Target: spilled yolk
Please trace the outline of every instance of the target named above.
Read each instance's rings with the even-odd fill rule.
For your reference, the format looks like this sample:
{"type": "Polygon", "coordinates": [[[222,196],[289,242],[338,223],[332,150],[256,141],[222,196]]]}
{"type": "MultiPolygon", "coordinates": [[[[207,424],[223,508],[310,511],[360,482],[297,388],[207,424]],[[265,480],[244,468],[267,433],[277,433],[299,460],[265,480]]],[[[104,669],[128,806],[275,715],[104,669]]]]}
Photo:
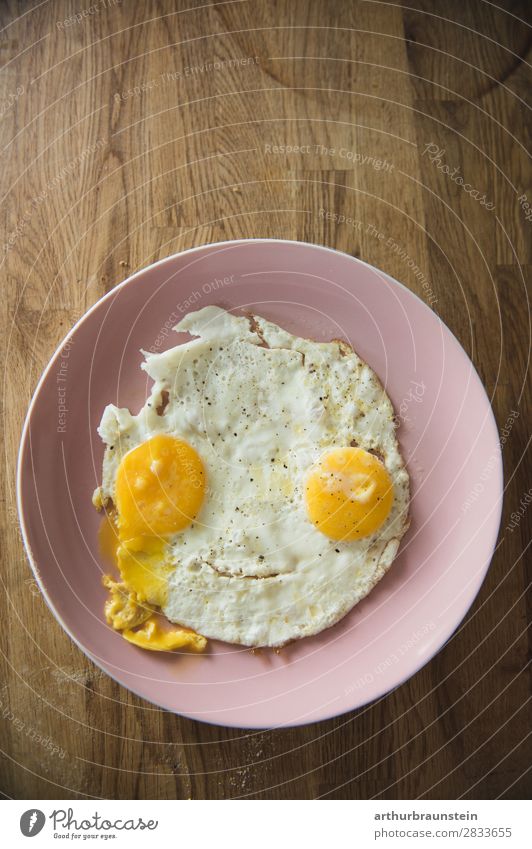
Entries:
{"type": "Polygon", "coordinates": [[[137,645],[155,650],[170,650],[188,645],[200,652],[206,646],[206,639],[186,629],[162,630],[151,615],[154,607],[161,607],[166,603],[168,577],[173,568],[167,557],[167,537],[186,528],[196,517],[202,505],[205,488],[205,471],[199,455],[188,443],[168,435],[158,435],[127,453],[121,461],[116,478],[116,511],[107,512],[100,529],[100,548],[102,555],[116,563],[123,583],[118,584],[105,577],[104,582],[111,594],[105,609],[107,621],[127,639],[137,645]],[[130,630],[148,619],[141,630],[130,630]]]}
{"type": "Polygon", "coordinates": [[[115,511],[106,509],[99,528],[99,549],[103,559],[110,563],[117,564],[117,553],[120,543],[118,535],[118,531],[115,511]]]}
{"type": "Polygon", "coordinates": [[[332,450],[323,456],[316,468],[312,470],[307,480],[305,496],[309,518],[320,532],[332,539],[348,541],[364,537],[373,533],[383,524],[390,512],[394,498],[392,481],[384,465],[371,453],[355,446],[332,450]]]}
{"type": "MultiPolygon", "coordinates": [[[[131,593],[129,605],[133,607],[137,603],[142,606],[149,605],[162,606],[166,602],[167,588],[167,577],[172,568],[165,558],[166,544],[164,538],[147,536],[123,540],[120,528],[120,520],[116,511],[107,511],[101,523],[99,533],[99,545],[102,558],[116,566],[123,582],[122,588],[131,593]]],[[[113,616],[107,616],[108,622],[118,629],[124,628],[113,620],[113,616]]],[[[108,609],[120,611],[115,604],[108,609]]],[[[116,621],[123,621],[119,611],[116,621]]]]}
{"type": "Polygon", "coordinates": [[[118,567],[123,581],[135,593],[138,600],[141,604],[147,603],[157,606],[162,606],[166,603],[167,595],[167,579],[173,567],[165,558],[165,541],[157,538],[144,538],[140,537],[125,541],[120,546],[117,553],[118,567]]]}
{"type": "Polygon", "coordinates": [[[200,652],[205,649],[207,642],[206,638],[188,629],[180,628],[168,630],[161,626],[156,616],[152,616],[139,628],[135,630],[128,629],[123,632],[124,639],[142,648],[155,651],[170,651],[181,648],[186,648],[200,652]]]}
{"type": "Polygon", "coordinates": [[[126,585],[115,581],[108,576],[104,576],[102,580],[103,585],[109,590],[109,597],[105,604],[105,613],[107,621],[115,630],[130,629],[140,625],[151,616],[153,610],[150,606],[140,603],[135,592],[130,591],[126,585]]]}
{"type": "Polygon", "coordinates": [[[129,539],[141,536],[162,536],[183,530],[195,519],[202,505],[205,488],[205,472],[201,459],[193,447],[184,441],[168,435],[161,434],[150,439],[126,454],[119,466],[116,483],[116,499],[119,518],[120,539],[129,539]]]}

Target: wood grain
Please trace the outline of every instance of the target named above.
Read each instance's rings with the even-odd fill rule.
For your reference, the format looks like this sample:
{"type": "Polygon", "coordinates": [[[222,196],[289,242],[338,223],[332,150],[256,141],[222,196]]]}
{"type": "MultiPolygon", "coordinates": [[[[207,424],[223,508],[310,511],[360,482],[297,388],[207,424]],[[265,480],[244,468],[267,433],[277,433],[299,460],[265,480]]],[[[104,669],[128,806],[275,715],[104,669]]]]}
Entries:
{"type": "Polygon", "coordinates": [[[531,226],[518,200],[524,192],[532,204],[532,183],[528,153],[531,30],[526,1],[411,0],[403,5],[386,2],[239,0],[217,3],[121,0],[29,3],[12,0],[0,6],[0,143],[2,147],[2,338],[4,384],[1,399],[4,448],[0,712],[2,793],[15,798],[417,798],[526,798],[530,793],[529,639],[530,601],[525,563],[532,509],[510,530],[509,519],[530,487],[529,428],[530,280],[531,226]],[[162,712],[125,691],[91,664],[60,629],[36,588],[21,545],[15,510],[15,464],[22,423],[39,375],[68,327],[95,301],[132,272],[175,251],[210,241],[255,236],[300,239],[333,246],[381,267],[426,299],[428,293],[403,256],[411,257],[432,287],[436,312],[462,342],[484,381],[502,429],[512,410],[520,412],[503,447],[507,498],[496,557],[473,609],[444,649],[406,684],[373,705],[327,722],[293,730],[248,732],[203,725],[162,712]],[[458,168],[478,199],[459,186],[438,164],[458,168]],[[363,228],[329,221],[323,209],[363,222],[363,228]],[[309,146],[309,152],[271,152],[282,145],[309,146]],[[367,225],[401,246],[393,252],[367,225]],[[440,162],[431,161],[429,144],[441,149],[440,162]]]}

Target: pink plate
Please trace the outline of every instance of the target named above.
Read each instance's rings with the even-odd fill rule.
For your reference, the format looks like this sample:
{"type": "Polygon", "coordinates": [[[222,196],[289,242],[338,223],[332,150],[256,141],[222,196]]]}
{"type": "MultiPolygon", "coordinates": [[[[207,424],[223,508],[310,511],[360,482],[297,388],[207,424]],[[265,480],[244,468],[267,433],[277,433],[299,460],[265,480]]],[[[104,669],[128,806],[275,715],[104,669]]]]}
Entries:
{"type": "Polygon", "coordinates": [[[406,288],[378,270],[334,250],[303,243],[272,240],[244,240],[203,246],[172,256],[136,274],[105,296],[80,320],[53,357],[39,383],[26,420],[19,457],[18,486],[19,512],[27,552],[37,579],[54,616],[83,651],[119,683],[153,703],[192,718],[223,725],[251,728],[296,725],[327,718],[361,706],[398,686],[428,662],[452,635],[474,600],[489,565],[498,532],[502,498],[502,468],[497,428],[485,390],[464,350],[432,310],[406,288]],[[102,613],[105,597],[98,547],[99,518],[91,504],[91,494],[100,481],[102,447],[96,429],[108,401],[138,411],[149,391],[139,349],[164,350],[182,339],[169,330],[184,313],[212,303],[232,310],[250,309],[294,332],[316,340],[347,339],[380,376],[402,422],[398,432],[412,480],[411,526],[392,569],[371,594],[336,626],[320,635],[289,645],[278,654],[265,650],[258,653],[221,643],[212,643],[207,655],[194,656],[146,652],[127,643],[107,626],[102,613]]]}

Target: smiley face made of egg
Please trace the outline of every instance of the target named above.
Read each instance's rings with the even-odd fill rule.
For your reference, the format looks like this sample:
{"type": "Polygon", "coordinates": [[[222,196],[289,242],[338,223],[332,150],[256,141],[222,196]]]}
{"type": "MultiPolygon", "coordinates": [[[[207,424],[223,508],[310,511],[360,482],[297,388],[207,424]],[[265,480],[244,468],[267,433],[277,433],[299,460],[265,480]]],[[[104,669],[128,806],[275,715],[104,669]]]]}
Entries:
{"type": "Polygon", "coordinates": [[[260,317],[236,316],[210,305],[185,317],[175,328],[197,338],[159,354],[146,354],[142,367],[154,381],[150,396],[137,416],[111,405],[105,409],[98,432],[105,444],[102,485],[95,494],[95,504],[113,504],[115,551],[122,582],[120,600],[113,579],[107,579],[111,595],[107,618],[131,640],[147,648],[204,647],[204,637],[250,646],[277,646],[315,634],[334,624],[365,597],[391,566],[408,525],[409,478],[396,441],[393,407],[373,371],[343,342],[318,343],[296,337],[260,317]],[[151,611],[160,610],[169,621],[181,626],[176,632],[159,632],[151,611]]]}

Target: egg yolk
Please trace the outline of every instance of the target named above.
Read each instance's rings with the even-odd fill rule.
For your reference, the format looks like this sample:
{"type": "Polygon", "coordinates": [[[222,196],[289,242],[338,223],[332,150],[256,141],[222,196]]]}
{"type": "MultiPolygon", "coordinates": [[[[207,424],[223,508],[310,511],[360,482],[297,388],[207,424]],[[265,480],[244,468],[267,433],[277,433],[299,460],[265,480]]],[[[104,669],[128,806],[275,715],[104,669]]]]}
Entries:
{"type": "Polygon", "coordinates": [[[168,435],[160,434],[148,440],[126,454],[119,467],[116,482],[116,503],[118,514],[118,527],[121,540],[150,536],[162,536],[184,530],[196,517],[203,502],[205,487],[205,472],[201,459],[193,447],[184,441],[168,435]]]}
{"type": "Polygon", "coordinates": [[[376,456],[358,447],[347,447],[332,450],[324,455],[307,479],[305,493],[308,516],[319,531],[331,539],[349,541],[365,537],[373,533],[383,524],[390,512],[394,498],[392,481],[386,469],[376,456]]]}
{"type": "Polygon", "coordinates": [[[205,471],[199,455],[187,442],[168,435],[158,435],[127,453],[121,461],[116,477],[116,509],[107,511],[100,530],[100,548],[103,556],[115,563],[120,573],[121,584],[106,576],[102,581],[111,593],[104,609],[107,621],[129,641],[144,648],[165,652],[186,646],[202,652],[206,645],[205,638],[187,629],[164,630],[154,616],[153,607],[162,607],[166,602],[169,576],[173,567],[167,556],[167,536],[185,529],[196,517],[202,505],[205,489],[205,471]]]}

